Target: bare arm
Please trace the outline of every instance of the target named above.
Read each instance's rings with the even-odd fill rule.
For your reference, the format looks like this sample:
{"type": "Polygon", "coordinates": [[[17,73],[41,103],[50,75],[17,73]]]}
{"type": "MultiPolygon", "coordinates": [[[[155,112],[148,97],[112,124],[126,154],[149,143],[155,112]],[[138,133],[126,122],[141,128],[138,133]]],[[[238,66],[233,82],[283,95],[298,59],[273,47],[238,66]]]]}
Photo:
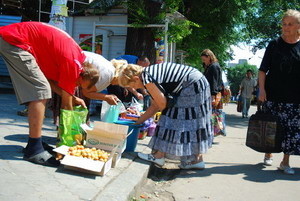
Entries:
{"type": "Polygon", "coordinates": [[[59,95],[62,99],[61,106],[62,109],[71,110],[73,110],[73,102],[76,105],[81,105],[86,108],[85,102],[82,99],[72,95],[61,89],[57,84],[58,83],[52,80],[48,80],[50,84],[52,91],[59,95]]]}
{"type": "Polygon", "coordinates": [[[265,89],[265,85],[266,73],[263,71],[259,71],[258,77],[259,87],[259,101],[263,102],[267,100],[265,89]]]}
{"type": "Polygon", "coordinates": [[[146,111],[138,120],[136,123],[137,124],[141,124],[147,120],[148,119],[154,116],[159,110],[159,109],[156,103],[154,102],[156,101],[152,101],[150,106],[146,111]]]}
{"type": "Polygon", "coordinates": [[[134,96],[140,100],[143,99],[143,95],[140,93],[136,91],[138,90],[134,90],[136,89],[130,87],[126,87],[126,89],[132,93],[133,93],[134,96]]]}
{"type": "Polygon", "coordinates": [[[154,83],[148,83],[150,84],[146,84],[145,86],[147,89],[149,93],[152,97],[153,99],[156,103],[160,111],[163,111],[161,110],[165,109],[167,102],[167,100],[163,93],[162,93],[154,83]]]}
{"type": "Polygon", "coordinates": [[[118,100],[119,100],[117,96],[112,94],[106,94],[97,92],[97,88],[94,86],[92,88],[88,89],[83,89],[82,91],[84,96],[90,99],[97,100],[102,100],[106,101],[111,105],[116,105],[118,100]]]}

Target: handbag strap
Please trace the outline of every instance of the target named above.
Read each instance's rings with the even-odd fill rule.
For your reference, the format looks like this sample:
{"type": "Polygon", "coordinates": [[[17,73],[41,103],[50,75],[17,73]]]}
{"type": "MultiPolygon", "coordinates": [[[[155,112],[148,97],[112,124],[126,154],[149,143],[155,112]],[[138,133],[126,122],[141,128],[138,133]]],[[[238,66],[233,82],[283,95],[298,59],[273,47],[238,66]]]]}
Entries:
{"type": "Polygon", "coordinates": [[[147,73],[148,76],[151,80],[159,89],[164,95],[167,95],[165,90],[164,89],[156,80],[148,71],[144,71],[146,75],[147,73]]]}
{"type": "Polygon", "coordinates": [[[266,113],[266,108],[265,110],[266,104],[267,103],[259,101],[257,104],[257,111],[259,112],[266,113]]]}

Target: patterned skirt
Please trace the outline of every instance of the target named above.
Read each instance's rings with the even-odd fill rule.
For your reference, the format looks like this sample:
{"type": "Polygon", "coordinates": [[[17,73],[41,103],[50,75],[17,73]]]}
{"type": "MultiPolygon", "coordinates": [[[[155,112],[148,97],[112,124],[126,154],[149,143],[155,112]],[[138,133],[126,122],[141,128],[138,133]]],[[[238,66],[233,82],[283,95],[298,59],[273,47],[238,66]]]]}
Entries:
{"type": "Polygon", "coordinates": [[[282,143],[283,153],[291,155],[300,155],[300,104],[284,103],[277,103],[269,101],[268,100],[264,106],[264,110],[265,108],[267,112],[273,113],[271,114],[278,116],[282,125],[284,129],[284,138],[282,143]]]}
{"type": "Polygon", "coordinates": [[[191,161],[195,160],[195,155],[205,153],[212,144],[213,135],[211,123],[211,115],[212,111],[211,104],[211,98],[209,84],[203,75],[200,80],[182,89],[180,94],[174,107],[165,109],[162,113],[158,122],[155,132],[155,134],[150,141],[149,146],[152,150],[166,153],[166,157],[172,159],[179,159],[182,161],[191,161]]]}

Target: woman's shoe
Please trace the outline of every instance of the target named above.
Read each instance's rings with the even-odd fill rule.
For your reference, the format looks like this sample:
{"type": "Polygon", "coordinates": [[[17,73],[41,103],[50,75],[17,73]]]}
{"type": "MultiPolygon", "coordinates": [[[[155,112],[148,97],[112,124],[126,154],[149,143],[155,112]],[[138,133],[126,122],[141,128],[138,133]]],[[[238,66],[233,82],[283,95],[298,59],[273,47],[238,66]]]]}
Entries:
{"type": "Polygon", "coordinates": [[[163,166],[165,162],[165,159],[163,158],[158,159],[156,158],[151,154],[138,153],[138,157],[144,160],[152,162],[160,166],[163,166]]]}
{"type": "Polygon", "coordinates": [[[284,166],[281,162],[280,167],[277,168],[280,170],[281,170],[286,174],[290,175],[294,175],[295,173],[295,172],[291,167],[287,166],[284,166]]]}
{"type": "Polygon", "coordinates": [[[264,165],[269,166],[271,166],[273,161],[273,158],[269,158],[265,157],[264,160],[264,165]]]}
{"type": "Polygon", "coordinates": [[[184,164],[180,164],[179,167],[181,169],[198,169],[202,170],[205,169],[205,165],[204,161],[201,161],[201,162],[193,164],[191,163],[184,164]]]}

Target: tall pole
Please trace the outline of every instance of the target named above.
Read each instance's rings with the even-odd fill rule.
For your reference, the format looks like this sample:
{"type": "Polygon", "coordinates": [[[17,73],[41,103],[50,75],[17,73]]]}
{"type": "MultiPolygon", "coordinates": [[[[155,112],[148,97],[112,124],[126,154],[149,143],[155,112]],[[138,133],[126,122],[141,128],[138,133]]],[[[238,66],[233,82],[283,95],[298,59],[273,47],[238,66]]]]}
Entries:
{"type": "Polygon", "coordinates": [[[68,0],[52,0],[52,2],[50,18],[49,24],[50,24],[59,28],[65,31],[66,29],[66,17],[68,16],[67,5],[66,7],[67,3],[68,0]]]}
{"type": "Polygon", "coordinates": [[[165,26],[165,30],[164,45],[164,50],[165,48],[164,53],[164,62],[168,62],[168,27],[169,21],[170,20],[166,19],[165,26]]]}

